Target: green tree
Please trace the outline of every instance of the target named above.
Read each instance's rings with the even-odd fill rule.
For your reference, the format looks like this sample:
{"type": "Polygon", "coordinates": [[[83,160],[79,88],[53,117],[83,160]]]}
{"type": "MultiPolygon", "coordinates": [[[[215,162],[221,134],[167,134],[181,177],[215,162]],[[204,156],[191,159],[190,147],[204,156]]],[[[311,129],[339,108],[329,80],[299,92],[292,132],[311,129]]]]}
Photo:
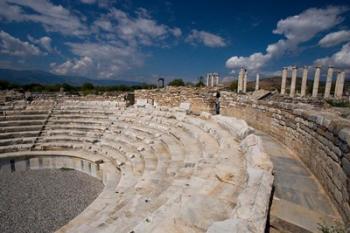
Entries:
{"type": "Polygon", "coordinates": [[[238,83],[238,82],[239,81],[235,80],[231,82],[229,89],[232,91],[237,91],[238,83]]]}
{"type": "Polygon", "coordinates": [[[170,81],[168,85],[171,86],[185,86],[185,84],[183,80],[181,79],[175,79],[171,81],[171,83],[170,81]]]}
{"type": "Polygon", "coordinates": [[[9,82],[4,80],[0,80],[0,89],[2,90],[9,89],[10,85],[10,83],[9,82]]]}
{"type": "Polygon", "coordinates": [[[204,87],[205,85],[203,79],[204,81],[204,77],[202,76],[200,76],[198,82],[198,84],[197,82],[195,86],[198,87],[204,87]]]}

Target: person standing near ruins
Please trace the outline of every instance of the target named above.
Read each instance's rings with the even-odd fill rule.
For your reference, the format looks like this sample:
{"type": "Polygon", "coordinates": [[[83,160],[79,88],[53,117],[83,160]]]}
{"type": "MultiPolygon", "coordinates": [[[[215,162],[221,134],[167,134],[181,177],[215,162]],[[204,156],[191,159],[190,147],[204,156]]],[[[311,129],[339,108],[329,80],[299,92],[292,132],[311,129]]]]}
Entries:
{"type": "Polygon", "coordinates": [[[216,99],[215,100],[215,112],[216,114],[220,114],[220,93],[218,90],[215,95],[216,99]]]}

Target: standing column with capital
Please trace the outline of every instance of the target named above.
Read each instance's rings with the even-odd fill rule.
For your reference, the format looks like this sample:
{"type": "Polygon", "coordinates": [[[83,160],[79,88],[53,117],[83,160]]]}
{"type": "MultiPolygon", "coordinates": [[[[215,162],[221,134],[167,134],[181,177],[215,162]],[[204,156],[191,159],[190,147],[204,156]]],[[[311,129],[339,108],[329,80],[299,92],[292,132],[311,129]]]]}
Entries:
{"type": "Polygon", "coordinates": [[[320,78],[321,66],[316,66],[314,80],[313,84],[313,88],[312,97],[317,97],[318,95],[318,91],[320,78]]]}
{"type": "Polygon", "coordinates": [[[259,80],[260,76],[259,73],[257,73],[256,78],[255,91],[258,91],[259,89],[259,80]]]}
{"type": "Polygon", "coordinates": [[[243,93],[246,93],[247,89],[247,71],[245,70],[244,78],[243,89],[243,93]]]}
{"type": "Polygon", "coordinates": [[[302,79],[301,90],[301,97],[304,97],[306,94],[307,84],[308,68],[307,66],[304,66],[302,79]]]}
{"type": "Polygon", "coordinates": [[[297,68],[298,67],[294,66],[292,68],[292,77],[291,84],[290,93],[290,97],[294,97],[295,95],[296,80],[297,76],[297,68]]]}
{"type": "Polygon", "coordinates": [[[288,71],[286,67],[283,67],[282,74],[281,90],[281,94],[284,95],[286,90],[287,73],[288,71]]]}
{"type": "Polygon", "coordinates": [[[335,89],[335,95],[334,93],[335,98],[339,99],[342,98],[344,86],[345,77],[345,73],[344,71],[340,72],[340,70],[337,75],[337,79],[335,89]]]}
{"type": "Polygon", "coordinates": [[[328,69],[327,77],[326,82],[324,96],[324,98],[328,98],[330,97],[330,93],[332,84],[332,80],[334,68],[330,66],[328,69]]]}
{"type": "Polygon", "coordinates": [[[239,73],[238,82],[238,87],[237,91],[238,93],[242,92],[243,88],[243,84],[242,86],[243,82],[244,74],[244,69],[242,66],[239,73]]]}

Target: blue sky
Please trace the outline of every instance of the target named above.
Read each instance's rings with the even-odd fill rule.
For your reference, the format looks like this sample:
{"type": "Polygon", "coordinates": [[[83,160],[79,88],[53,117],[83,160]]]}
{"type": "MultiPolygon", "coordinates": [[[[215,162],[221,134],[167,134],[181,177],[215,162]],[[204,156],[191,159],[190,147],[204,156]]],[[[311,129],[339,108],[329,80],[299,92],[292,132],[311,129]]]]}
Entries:
{"type": "Polygon", "coordinates": [[[114,79],[135,80],[152,82],[161,75],[167,79],[180,78],[187,80],[194,80],[208,72],[219,72],[222,78],[228,79],[236,75],[241,66],[246,67],[251,78],[258,72],[266,76],[280,72],[282,66],[295,65],[299,66],[320,64],[324,67],[331,65],[350,71],[350,5],[348,1],[253,1],[186,1],[182,0],[172,1],[151,0],[143,1],[121,0],[114,1],[98,0],[63,1],[35,0],[0,0],[0,68],[37,69],[65,75],[76,75],[99,79],[114,79]]]}

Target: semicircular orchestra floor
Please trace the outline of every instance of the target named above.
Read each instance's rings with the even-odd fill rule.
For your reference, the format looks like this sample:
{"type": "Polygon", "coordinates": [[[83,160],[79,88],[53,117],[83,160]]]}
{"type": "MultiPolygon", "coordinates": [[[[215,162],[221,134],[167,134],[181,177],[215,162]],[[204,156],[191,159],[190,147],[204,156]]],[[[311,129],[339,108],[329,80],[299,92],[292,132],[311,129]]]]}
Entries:
{"type": "Polygon", "coordinates": [[[49,232],[53,232],[69,222],[72,219],[83,211],[98,195],[103,190],[103,186],[102,182],[95,178],[79,171],[63,169],[45,169],[41,170],[30,170],[14,172],[4,171],[0,171],[0,185],[1,189],[0,196],[0,232],[5,233],[24,232],[28,233],[49,232]]]}

